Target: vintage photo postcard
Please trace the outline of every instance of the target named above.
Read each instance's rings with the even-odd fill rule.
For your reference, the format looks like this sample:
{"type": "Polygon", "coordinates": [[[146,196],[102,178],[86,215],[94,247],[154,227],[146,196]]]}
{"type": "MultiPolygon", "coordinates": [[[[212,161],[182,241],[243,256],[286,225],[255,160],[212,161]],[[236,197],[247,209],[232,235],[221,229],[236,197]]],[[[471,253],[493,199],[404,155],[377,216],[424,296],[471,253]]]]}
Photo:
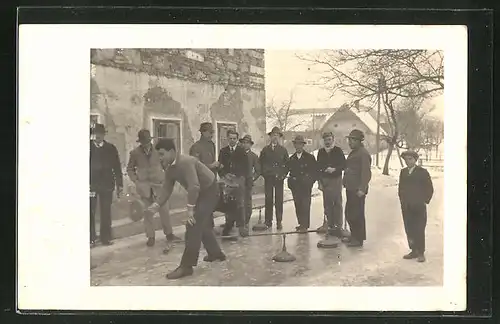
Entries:
{"type": "Polygon", "coordinates": [[[264,310],[331,311],[456,311],[466,310],[466,251],[467,27],[459,26],[167,25],[21,25],[19,31],[19,130],[18,309],[101,310],[264,310]],[[49,145],[40,145],[41,137],[50,138],[49,145]]]}

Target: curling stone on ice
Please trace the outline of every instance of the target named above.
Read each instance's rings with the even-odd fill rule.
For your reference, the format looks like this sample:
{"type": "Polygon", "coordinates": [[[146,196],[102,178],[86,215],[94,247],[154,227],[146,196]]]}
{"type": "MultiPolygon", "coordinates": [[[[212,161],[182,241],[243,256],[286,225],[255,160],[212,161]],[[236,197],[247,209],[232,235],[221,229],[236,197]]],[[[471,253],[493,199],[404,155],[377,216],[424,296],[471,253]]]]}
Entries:
{"type": "Polygon", "coordinates": [[[128,198],[129,208],[129,216],[130,218],[133,222],[137,222],[143,219],[145,215],[145,213],[151,213],[147,209],[148,205],[147,207],[140,198],[134,197],[133,197],[129,195],[126,197],[128,198]]]}
{"type": "Polygon", "coordinates": [[[325,239],[321,240],[317,243],[317,247],[320,248],[336,248],[339,246],[340,242],[340,240],[336,237],[329,234],[327,230],[326,236],[325,234],[325,239]]]}
{"type": "Polygon", "coordinates": [[[286,246],[286,234],[283,234],[283,244],[282,251],[275,255],[272,260],[276,262],[292,262],[296,260],[296,257],[287,251],[286,246]]]}
{"type": "Polygon", "coordinates": [[[319,234],[326,234],[328,230],[328,224],[327,219],[325,214],[324,217],[323,225],[318,228],[316,232],[319,234]]]}
{"type": "Polygon", "coordinates": [[[253,226],[252,229],[254,231],[262,231],[267,230],[268,226],[263,223],[262,222],[262,214],[261,216],[262,207],[260,207],[259,210],[259,216],[258,223],[253,226]]]}

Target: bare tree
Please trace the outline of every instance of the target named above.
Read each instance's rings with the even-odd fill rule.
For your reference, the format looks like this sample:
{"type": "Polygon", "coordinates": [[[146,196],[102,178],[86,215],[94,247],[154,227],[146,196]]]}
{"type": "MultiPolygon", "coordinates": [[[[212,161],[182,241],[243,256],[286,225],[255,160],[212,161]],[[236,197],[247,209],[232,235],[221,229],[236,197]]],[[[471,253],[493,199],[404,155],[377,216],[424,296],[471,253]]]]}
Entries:
{"type": "Polygon", "coordinates": [[[271,121],[271,124],[280,128],[282,132],[293,131],[303,124],[302,121],[297,121],[290,117],[298,114],[292,109],[291,109],[294,103],[294,96],[293,91],[291,91],[288,100],[283,101],[277,105],[272,98],[266,108],[266,118],[271,121]]]}
{"type": "Polygon", "coordinates": [[[332,97],[339,92],[351,98],[350,107],[354,106],[356,102],[363,100],[371,102],[370,108],[374,106],[379,95],[389,122],[390,134],[381,138],[388,142],[388,151],[382,174],[389,175],[389,163],[392,152],[400,140],[400,129],[396,112],[403,99],[418,98],[422,100],[442,93],[444,86],[444,76],[443,55],[441,51],[435,50],[409,50],[387,49],[385,50],[326,50],[317,55],[296,56],[300,59],[324,68],[319,77],[313,84],[320,86],[328,90],[332,97]]]}
{"type": "Polygon", "coordinates": [[[444,124],[442,120],[435,118],[424,118],[422,125],[422,130],[421,130],[423,142],[423,147],[426,153],[426,159],[428,159],[433,149],[435,149],[436,157],[437,157],[440,146],[444,139],[444,124]]]}
{"type": "Polygon", "coordinates": [[[423,122],[427,115],[435,109],[435,105],[429,109],[422,108],[422,106],[424,99],[420,97],[404,98],[396,110],[396,117],[400,131],[400,135],[398,139],[397,146],[402,149],[418,151],[423,148],[424,140],[422,129],[423,129],[423,122]]]}

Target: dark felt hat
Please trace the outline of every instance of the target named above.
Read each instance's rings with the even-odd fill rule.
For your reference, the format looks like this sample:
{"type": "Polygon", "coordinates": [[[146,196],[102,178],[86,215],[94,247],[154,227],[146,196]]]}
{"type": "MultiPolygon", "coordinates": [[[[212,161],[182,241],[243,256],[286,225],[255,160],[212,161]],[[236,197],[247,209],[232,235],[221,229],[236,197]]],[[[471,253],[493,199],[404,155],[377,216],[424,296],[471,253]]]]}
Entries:
{"type": "Polygon", "coordinates": [[[152,138],[149,130],[145,129],[141,129],[138,133],[138,137],[137,142],[142,143],[148,142],[152,140],[154,138],[152,138]]]}
{"type": "Polygon", "coordinates": [[[301,135],[297,135],[292,142],[295,143],[301,143],[306,144],[306,142],[303,136],[301,135]]]}
{"type": "Polygon", "coordinates": [[[200,124],[200,128],[199,131],[202,132],[209,131],[213,131],[213,127],[212,123],[208,122],[204,122],[200,124]]]}
{"type": "Polygon", "coordinates": [[[401,157],[404,159],[406,156],[410,156],[414,158],[416,161],[419,157],[419,154],[418,153],[414,151],[409,150],[401,153],[401,157]]]}
{"type": "Polygon", "coordinates": [[[105,134],[106,132],[105,126],[103,124],[97,123],[96,123],[93,128],[92,131],[93,134],[105,134]]]}
{"type": "Polygon", "coordinates": [[[275,126],[275,127],[272,128],[271,132],[268,133],[268,135],[271,135],[275,133],[279,135],[281,138],[283,135],[283,134],[280,129],[280,128],[275,126]]]}
{"type": "Polygon", "coordinates": [[[362,141],[364,140],[364,134],[361,130],[355,129],[353,130],[352,130],[348,136],[345,137],[355,139],[362,141]]]}
{"type": "Polygon", "coordinates": [[[241,140],[238,141],[243,142],[248,142],[253,145],[254,143],[252,139],[251,135],[248,134],[246,135],[239,139],[241,140]]]}

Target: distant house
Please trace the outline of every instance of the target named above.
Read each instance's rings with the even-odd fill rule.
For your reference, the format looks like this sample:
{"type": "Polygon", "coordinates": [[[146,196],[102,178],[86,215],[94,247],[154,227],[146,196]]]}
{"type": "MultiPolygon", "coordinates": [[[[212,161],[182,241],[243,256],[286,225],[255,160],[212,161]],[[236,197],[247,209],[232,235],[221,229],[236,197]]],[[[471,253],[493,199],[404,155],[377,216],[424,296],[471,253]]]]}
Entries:
{"type": "MultiPolygon", "coordinates": [[[[340,147],[346,152],[350,151],[346,138],[352,129],[361,129],[365,134],[365,147],[372,153],[376,153],[376,138],[377,128],[376,111],[365,106],[361,106],[350,108],[345,106],[338,108],[297,109],[295,109],[289,118],[288,123],[293,129],[284,133],[284,145],[289,151],[293,151],[293,145],[292,140],[297,135],[303,135],[308,143],[305,150],[313,152],[322,146],[321,133],[328,131],[334,132],[335,140],[335,144],[340,147]]],[[[381,114],[380,134],[385,135],[390,131],[387,123],[385,117],[381,114]]],[[[379,149],[383,150],[388,147],[385,142],[381,140],[379,149]]]]}

